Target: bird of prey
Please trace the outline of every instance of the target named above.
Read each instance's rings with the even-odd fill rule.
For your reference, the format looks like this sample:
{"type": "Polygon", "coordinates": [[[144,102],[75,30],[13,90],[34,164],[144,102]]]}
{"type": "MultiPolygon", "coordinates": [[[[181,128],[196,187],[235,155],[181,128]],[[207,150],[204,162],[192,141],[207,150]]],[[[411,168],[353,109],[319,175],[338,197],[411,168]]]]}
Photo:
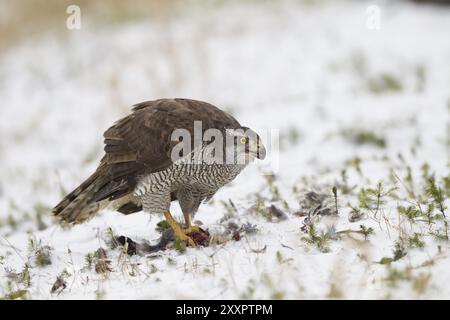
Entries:
{"type": "Polygon", "coordinates": [[[126,215],[143,210],[144,212],[163,215],[173,231],[176,238],[194,247],[197,243],[187,235],[200,229],[191,225],[191,220],[202,202],[211,199],[220,188],[232,180],[254,159],[264,159],[266,152],[259,136],[249,128],[241,126],[235,118],[209,103],[188,99],[161,99],[139,103],[133,106],[132,113],[118,121],[104,133],[105,154],[95,172],[53,208],[53,212],[63,223],[74,224],[83,222],[94,216],[100,210],[108,206],[126,215]],[[178,200],[184,216],[184,227],[180,226],[172,216],[169,210],[171,201],[178,200]],[[174,138],[175,131],[188,134],[174,138]],[[201,138],[195,137],[200,132],[201,138]],[[179,148],[182,143],[185,148],[179,148]]]}

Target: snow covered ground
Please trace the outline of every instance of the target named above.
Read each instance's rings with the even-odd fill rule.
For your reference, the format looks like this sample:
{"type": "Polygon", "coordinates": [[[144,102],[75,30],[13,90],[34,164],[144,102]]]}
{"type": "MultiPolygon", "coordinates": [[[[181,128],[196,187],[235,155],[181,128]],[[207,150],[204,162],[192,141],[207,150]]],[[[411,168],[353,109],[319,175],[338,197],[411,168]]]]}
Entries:
{"type": "MultiPolygon", "coordinates": [[[[9,49],[0,58],[0,297],[39,299],[152,299],[167,298],[220,299],[247,298],[253,299],[382,298],[450,298],[450,244],[447,231],[450,185],[449,164],[450,152],[450,8],[412,5],[408,2],[327,1],[321,4],[286,1],[277,3],[235,2],[202,8],[197,5],[173,19],[140,20],[98,28],[86,21],[80,31],[64,31],[65,36],[50,32],[40,38],[29,39],[9,49]],[[161,219],[142,213],[126,216],[106,210],[87,223],[64,230],[52,220],[50,211],[63,195],[81,183],[95,168],[102,154],[102,134],[113,122],[129,112],[131,104],[163,97],[185,97],[208,101],[231,112],[242,124],[263,130],[280,130],[279,164],[271,175],[264,166],[250,166],[231,184],[220,190],[211,203],[202,206],[196,217],[214,238],[209,247],[188,248],[183,252],[171,247],[154,253],[129,256],[108,244],[111,233],[127,236],[136,241],[156,241],[160,236],[155,226],[161,219]],[[368,28],[366,23],[375,3],[381,10],[380,30],[368,28]],[[284,213],[279,219],[268,208],[273,205],[284,213]],[[313,215],[320,204],[324,214],[313,215]],[[107,257],[94,253],[103,247],[107,257]],[[309,201],[314,196],[321,198],[316,203],[309,201]]],[[[173,203],[173,212],[180,218],[179,206],[173,203]]]]}

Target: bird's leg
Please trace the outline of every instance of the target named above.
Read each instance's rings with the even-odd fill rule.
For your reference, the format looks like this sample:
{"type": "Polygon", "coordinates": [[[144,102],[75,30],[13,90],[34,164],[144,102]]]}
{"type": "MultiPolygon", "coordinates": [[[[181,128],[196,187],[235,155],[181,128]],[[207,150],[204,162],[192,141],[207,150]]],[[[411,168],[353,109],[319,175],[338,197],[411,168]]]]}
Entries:
{"type": "Polygon", "coordinates": [[[196,232],[196,233],[200,232],[200,228],[197,226],[193,226],[191,225],[191,221],[190,214],[188,213],[183,212],[184,217],[185,221],[185,228],[184,230],[185,234],[190,234],[188,233],[196,232]]]}
{"type": "Polygon", "coordinates": [[[169,211],[168,211],[164,213],[165,218],[168,223],[173,231],[176,238],[183,241],[187,241],[187,243],[193,247],[196,247],[195,241],[186,234],[187,232],[183,230],[177,222],[172,216],[169,211]]]}

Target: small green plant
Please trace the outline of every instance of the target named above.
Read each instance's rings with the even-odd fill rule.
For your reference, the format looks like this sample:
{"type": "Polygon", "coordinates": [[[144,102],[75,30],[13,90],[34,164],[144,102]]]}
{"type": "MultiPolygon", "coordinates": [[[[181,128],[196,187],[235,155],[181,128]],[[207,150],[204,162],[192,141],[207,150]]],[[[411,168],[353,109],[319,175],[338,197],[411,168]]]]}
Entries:
{"type": "Polygon", "coordinates": [[[86,267],[89,270],[91,270],[93,265],[95,265],[95,253],[87,253],[84,258],[86,267]]]}
{"type": "Polygon", "coordinates": [[[427,179],[427,186],[426,191],[428,195],[432,197],[434,204],[441,213],[444,218],[446,217],[445,211],[446,209],[444,202],[444,195],[442,189],[438,186],[437,185],[435,180],[434,177],[432,177],[427,179]]]}
{"type": "Polygon", "coordinates": [[[374,229],[372,227],[368,227],[368,229],[366,226],[362,225],[360,225],[360,233],[363,234],[365,240],[368,240],[370,235],[372,235],[374,233],[374,229]]]}
{"type": "Polygon", "coordinates": [[[277,251],[276,253],[276,257],[277,261],[279,264],[283,264],[289,262],[293,260],[292,258],[287,258],[287,259],[282,255],[281,251],[277,251]]]}
{"type": "Polygon", "coordinates": [[[20,274],[20,282],[26,287],[30,287],[31,285],[30,266],[28,263],[25,263],[20,274]]]}
{"type": "Polygon", "coordinates": [[[362,188],[358,195],[359,203],[359,207],[361,208],[370,210],[374,215],[376,217],[381,208],[385,203],[384,198],[388,196],[394,197],[397,189],[396,187],[388,188],[390,189],[385,189],[384,185],[380,181],[375,188],[362,188]]]}
{"type": "Polygon", "coordinates": [[[117,239],[118,239],[117,235],[116,235],[111,227],[108,227],[104,233],[104,237],[103,237],[105,242],[108,246],[109,248],[114,249],[120,246],[122,246],[121,245],[117,239]]]}
{"type": "Polygon", "coordinates": [[[265,218],[269,221],[272,219],[269,209],[268,211],[264,200],[259,194],[255,194],[255,199],[253,204],[250,209],[251,212],[257,215],[263,216],[265,218]]]}
{"type": "Polygon", "coordinates": [[[28,291],[23,289],[19,290],[17,290],[10,293],[3,297],[0,297],[0,300],[11,300],[22,299],[26,299],[26,298],[28,291]]]}
{"type": "Polygon", "coordinates": [[[170,224],[165,220],[161,220],[163,221],[159,221],[156,226],[156,231],[162,234],[165,231],[169,229],[170,229],[170,224]]]}
{"type": "Polygon", "coordinates": [[[323,253],[325,253],[330,252],[330,248],[327,246],[330,240],[330,236],[326,233],[323,232],[319,235],[316,230],[314,224],[310,224],[308,225],[307,226],[307,236],[303,237],[302,238],[303,241],[308,244],[316,246],[317,249],[323,253]]]}
{"type": "Polygon", "coordinates": [[[409,237],[408,240],[408,246],[411,248],[424,248],[425,246],[425,242],[421,240],[421,238],[420,234],[416,233],[414,233],[413,236],[409,237]]]}
{"type": "Polygon", "coordinates": [[[276,252],[276,257],[279,264],[281,264],[283,261],[283,257],[281,252],[279,251],[276,252]]]}
{"type": "Polygon", "coordinates": [[[398,92],[403,90],[403,86],[399,79],[393,75],[387,73],[383,73],[377,76],[370,77],[367,82],[367,86],[369,90],[374,93],[379,94],[389,92],[398,92]]]}
{"type": "Polygon", "coordinates": [[[51,258],[50,251],[48,247],[42,247],[38,249],[37,250],[35,254],[36,264],[36,265],[42,267],[44,267],[51,264],[52,263],[51,258]]]}
{"type": "Polygon", "coordinates": [[[364,212],[358,208],[356,207],[354,207],[349,204],[349,206],[351,209],[349,216],[349,222],[356,222],[360,220],[364,217],[364,212]]]}
{"type": "Polygon", "coordinates": [[[385,138],[377,135],[374,132],[362,129],[355,129],[351,128],[353,129],[348,129],[342,130],[341,134],[344,138],[357,145],[371,145],[382,148],[386,148],[386,142],[385,138]]]}
{"type": "Polygon", "coordinates": [[[149,272],[150,274],[154,274],[154,273],[158,272],[158,268],[153,264],[150,264],[149,268],[149,272]]]}
{"type": "Polygon", "coordinates": [[[448,223],[445,219],[443,228],[441,228],[437,230],[430,233],[436,240],[441,241],[447,241],[449,240],[448,227],[448,223]]]}
{"type": "Polygon", "coordinates": [[[405,216],[408,220],[412,222],[417,218],[422,216],[422,212],[415,206],[411,205],[407,207],[402,206],[398,206],[397,209],[397,210],[401,215],[405,216]]]}
{"type": "Polygon", "coordinates": [[[34,237],[30,237],[28,241],[28,246],[29,250],[34,256],[34,260],[37,266],[42,267],[44,267],[52,264],[51,255],[51,248],[48,246],[43,246],[40,240],[38,242],[34,237]]]}
{"type": "Polygon", "coordinates": [[[378,262],[381,264],[391,264],[391,263],[399,260],[407,255],[407,253],[403,244],[401,240],[400,240],[396,242],[394,247],[393,256],[391,257],[384,257],[378,262]]]}
{"type": "Polygon", "coordinates": [[[407,254],[407,253],[403,244],[402,241],[397,241],[395,244],[394,254],[393,257],[393,261],[396,261],[406,256],[407,254]]]}
{"type": "Polygon", "coordinates": [[[364,236],[364,240],[368,240],[371,234],[372,235],[374,233],[374,229],[371,227],[367,228],[367,227],[363,225],[359,225],[359,230],[348,229],[342,230],[337,232],[337,235],[342,235],[346,234],[348,235],[356,233],[356,234],[360,234],[364,236]]]}

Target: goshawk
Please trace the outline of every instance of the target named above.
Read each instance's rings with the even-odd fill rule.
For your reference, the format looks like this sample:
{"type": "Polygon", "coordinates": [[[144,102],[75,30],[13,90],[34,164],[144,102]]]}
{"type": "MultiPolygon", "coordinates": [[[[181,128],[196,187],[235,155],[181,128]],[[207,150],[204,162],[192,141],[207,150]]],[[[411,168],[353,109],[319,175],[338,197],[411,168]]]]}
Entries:
{"type": "Polygon", "coordinates": [[[227,113],[208,103],[189,99],[162,99],[140,103],[134,106],[132,113],[118,121],[104,133],[105,153],[96,171],[77,188],[65,197],[53,210],[54,214],[64,222],[74,224],[85,221],[95,215],[100,209],[110,206],[125,215],[143,210],[148,213],[164,215],[177,238],[195,247],[195,243],[187,234],[195,229],[190,222],[202,202],[208,200],[223,186],[232,180],[255,158],[264,159],[266,151],[258,135],[247,127],[241,126],[237,120],[227,113]],[[169,212],[170,202],[178,199],[186,223],[184,229],[177,223],[169,212]]]}

